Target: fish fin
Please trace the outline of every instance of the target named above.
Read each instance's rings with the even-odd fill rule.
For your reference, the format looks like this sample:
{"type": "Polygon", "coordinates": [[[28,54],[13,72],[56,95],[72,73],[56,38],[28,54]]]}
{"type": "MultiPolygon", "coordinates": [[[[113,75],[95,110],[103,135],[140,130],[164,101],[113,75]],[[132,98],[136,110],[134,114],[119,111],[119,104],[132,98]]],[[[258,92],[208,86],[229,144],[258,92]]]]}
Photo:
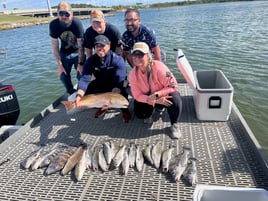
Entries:
{"type": "Polygon", "coordinates": [[[67,113],[71,110],[75,108],[75,106],[74,102],[70,101],[63,101],[60,103],[64,104],[65,108],[67,113]]]}

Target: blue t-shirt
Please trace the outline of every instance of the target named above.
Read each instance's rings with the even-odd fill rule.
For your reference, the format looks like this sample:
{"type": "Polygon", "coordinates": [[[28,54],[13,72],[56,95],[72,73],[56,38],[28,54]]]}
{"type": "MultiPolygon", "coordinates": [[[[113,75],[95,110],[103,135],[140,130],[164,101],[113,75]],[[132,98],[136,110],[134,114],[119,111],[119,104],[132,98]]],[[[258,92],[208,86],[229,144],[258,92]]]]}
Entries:
{"type": "Polygon", "coordinates": [[[61,44],[60,51],[67,54],[77,52],[78,49],[77,38],[83,38],[84,31],[83,26],[80,20],[74,17],[73,18],[71,25],[68,27],[66,27],[60,24],[60,22],[58,18],[50,22],[49,27],[49,35],[53,38],[57,39],[58,37],[61,41],[61,44]]]}

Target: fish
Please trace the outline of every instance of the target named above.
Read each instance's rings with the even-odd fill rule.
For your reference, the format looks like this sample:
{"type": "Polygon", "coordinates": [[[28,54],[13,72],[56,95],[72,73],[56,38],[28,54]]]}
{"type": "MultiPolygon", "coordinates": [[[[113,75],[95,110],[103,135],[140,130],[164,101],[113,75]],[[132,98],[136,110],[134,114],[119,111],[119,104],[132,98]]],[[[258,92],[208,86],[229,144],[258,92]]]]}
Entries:
{"type": "Polygon", "coordinates": [[[85,171],[91,166],[91,160],[90,156],[91,157],[88,151],[88,147],[84,149],[83,148],[83,153],[81,158],[77,164],[75,166],[74,175],[77,181],[80,181],[81,180],[83,176],[85,171]]]}
{"type": "Polygon", "coordinates": [[[162,145],[160,141],[157,141],[155,145],[153,145],[151,152],[151,156],[153,163],[154,167],[158,169],[160,166],[161,159],[162,153],[162,145]]]}
{"type": "Polygon", "coordinates": [[[25,169],[29,169],[36,159],[40,156],[42,149],[41,147],[31,153],[28,157],[21,162],[21,167],[23,167],[25,169]]]}
{"type": "Polygon", "coordinates": [[[183,174],[183,178],[187,181],[190,186],[192,186],[196,184],[197,176],[197,170],[196,163],[197,159],[193,157],[189,158],[189,163],[188,163],[186,168],[183,174]]]}
{"type": "Polygon", "coordinates": [[[109,170],[109,167],[106,160],[104,156],[103,149],[104,148],[100,148],[98,154],[98,160],[99,166],[102,170],[103,171],[105,172],[109,170]]]}
{"type": "Polygon", "coordinates": [[[129,170],[130,164],[129,158],[129,154],[125,151],[124,151],[122,163],[121,162],[122,168],[122,173],[123,175],[127,175],[129,170]]]}
{"type": "Polygon", "coordinates": [[[153,165],[153,161],[151,156],[152,146],[152,145],[148,143],[144,149],[143,148],[143,152],[144,158],[151,164],[149,165],[153,165]]]}
{"type": "Polygon", "coordinates": [[[136,147],[134,143],[130,143],[130,145],[128,153],[129,163],[129,167],[133,168],[135,166],[136,154],[136,147]]]}
{"type": "Polygon", "coordinates": [[[191,149],[188,147],[183,147],[183,151],[174,157],[170,162],[170,167],[169,171],[173,177],[176,182],[178,182],[180,179],[187,166],[189,154],[191,149]]]}
{"type": "Polygon", "coordinates": [[[31,165],[31,170],[33,170],[33,171],[39,168],[40,168],[44,167],[48,165],[50,161],[50,156],[58,150],[54,149],[50,151],[45,153],[40,154],[40,155],[31,165]]]}
{"type": "Polygon", "coordinates": [[[99,154],[98,147],[97,146],[95,147],[94,148],[91,161],[92,165],[92,170],[94,171],[98,171],[99,169],[99,164],[98,160],[99,154]]]}
{"type": "Polygon", "coordinates": [[[104,155],[108,165],[110,165],[112,160],[116,153],[116,151],[114,143],[111,141],[107,141],[103,143],[103,149],[104,155]]]}
{"type": "Polygon", "coordinates": [[[68,159],[61,172],[62,175],[65,175],[69,173],[76,165],[80,160],[83,154],[84,150],[87,150],[87,144],[83,144],[79,146],[76,150],[68,159]]]}
{"type": "Polygon", "coordinates": [[[163,173],[167,173],[169,169],[169,163],[172,157],[172,154],[174,150],[174,147],[170,146],[169,147],[169,148],[163,151],[162,154],[162,159],[161,157],[162,163],[162,171],[163,173]]]}
{"type": "Polygon", "coordinates": [[[129,104],[128,100],[123,96],[120,94],[113,92],[105,92],[107,93],[93,94],[86,95],[82,97],[78,107],[76,107],[76,102],[74,101],[63,101],[61,102],[65,105],[66,113],[69,115],[79,112],[86,109],[93,108],[102,108],[102,110],[104,110],[110,108],[127,108],[129,104]]]}
{"type": "Polygon", "coordinates": [[[144,158],[141,150],[140,145],[136,145],[136,158],[135,162],[136,164],[136,168],[138,172],[142,171],[144,164],[144,158]]]}
{"type": "Polygon", "coordinates": [[[52,159],[44,173],[46,175],[52,174],[56,172],[61,170],[65,165],[65,164],[70,156],[74,153],[77,148],[75,147],[69,147],[61,151],[52,159]]]}
{"type": "Polygon", "coordinates": [[[124,145],[120,147],[113,159],[113,163],[114,167],[119,167],[119,166],[123,160],[124,158],[124,154],[126,147],[126,145],[124,145]]]}

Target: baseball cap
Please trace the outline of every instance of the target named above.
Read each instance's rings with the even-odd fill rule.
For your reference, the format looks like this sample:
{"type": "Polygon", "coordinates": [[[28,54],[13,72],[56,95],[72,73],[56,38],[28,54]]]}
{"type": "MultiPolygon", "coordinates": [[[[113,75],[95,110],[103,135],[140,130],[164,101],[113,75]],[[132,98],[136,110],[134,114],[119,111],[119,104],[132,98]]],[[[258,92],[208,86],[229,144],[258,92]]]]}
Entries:
{"type": "Polygon", "coordinates": [[[135,43],[133,48],[132,53],[136,51],[140,51],[144,53],[145,54],[149,53],[150,50],[149,49],[148,45],[146,43],[142,42],[139,42],[135,43]]]}
{"type": "Polygon", "coordinates": [[[72,12],[72,9],[69,3],[65,2],[60,2],[57,9],[59,11],[57,12],[64,11],[70,13],[72,12]]]}
{"type": "Polygon", "coordinates": [[[103,35],[99,35],[95,37],[94,42],[95,46],[97,44],[101,44],[105,46],[106,45],[110,44],[110,40],[105,36],[103,35]]]}
{"type": "Polygon", "coordinates": [[[96,21],[100,22],[104,19],[104,15],[102,11],[100,10],[92,10],[90,15],[91,17],[91,21],[96,21]]]}

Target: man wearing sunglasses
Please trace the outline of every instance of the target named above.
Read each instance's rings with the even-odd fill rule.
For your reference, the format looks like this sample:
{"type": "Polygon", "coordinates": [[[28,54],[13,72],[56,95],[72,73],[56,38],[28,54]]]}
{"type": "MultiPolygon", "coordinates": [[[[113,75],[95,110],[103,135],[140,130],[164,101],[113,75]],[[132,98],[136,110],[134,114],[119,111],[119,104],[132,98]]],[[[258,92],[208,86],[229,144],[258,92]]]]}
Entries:
{"type": "Polygon", "coordinates": [[[66,89],[67,93],[71,94],[76,91],[74,88],[71,78],[71,74],[72,66],[74,66],[77,71],[77,79],[79,80],[82,73],[83,65],[85,60],[84,51],[82,44],[82,40],[84,31],[81,21],[73,16],[73,12],[71,7],[69,3],[65,2],[60,2],[58,6],[57,12],[58,18],[50,22],[49,27],[49,32],[51,39],[53,52],[57,62],[58,66],[58,75],[63,83],[66,89]]]}
{"type": "Polygon", "coordinates": [[[140,14],[138,10],[133,8],[126,9],[124,23],[125,21],[125,26],[127,30],[123,33],[122,37],[123,49],[123,55],[124,57],[128,62],[131,67],[133,67],[133,63],[131,55],[131,51],[133,48],[135,43],[138,42],[145,42],[149,47],[154,59],[157,60],[164,62],[165,58],[163,57],[165,57],[159,46],[154,30],[151,29],[141,23],[141,21],[140,14]]]}

